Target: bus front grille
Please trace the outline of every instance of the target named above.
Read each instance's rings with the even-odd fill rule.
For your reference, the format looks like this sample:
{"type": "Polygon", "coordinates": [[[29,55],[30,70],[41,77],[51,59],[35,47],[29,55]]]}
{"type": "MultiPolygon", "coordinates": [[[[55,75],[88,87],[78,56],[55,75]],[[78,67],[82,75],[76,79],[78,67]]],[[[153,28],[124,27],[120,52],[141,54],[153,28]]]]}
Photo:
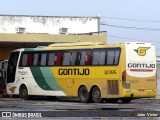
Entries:
{"type": "Polygon", "coordinates": [[[119,89],[118,80],[108,80],[107,82],[108,94],[117,95],[119,94],[119,89]]]}

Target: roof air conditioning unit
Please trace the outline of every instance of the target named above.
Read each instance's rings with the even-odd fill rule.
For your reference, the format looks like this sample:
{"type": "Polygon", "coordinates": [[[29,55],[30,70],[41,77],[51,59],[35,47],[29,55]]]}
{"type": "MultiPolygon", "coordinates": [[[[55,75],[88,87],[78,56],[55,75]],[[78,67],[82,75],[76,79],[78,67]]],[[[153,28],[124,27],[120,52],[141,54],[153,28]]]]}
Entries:
{"type": "Polygon", "coordinates": [[[60,34],[67,34],[68,32],[68,28],[60,28],[59,31],[60,34]]]}
{"type": "Polygon", "coordinates": [[[16,33],[25,33],[25,28],[23,27],[17,27],[16,29],[16,33]]]}

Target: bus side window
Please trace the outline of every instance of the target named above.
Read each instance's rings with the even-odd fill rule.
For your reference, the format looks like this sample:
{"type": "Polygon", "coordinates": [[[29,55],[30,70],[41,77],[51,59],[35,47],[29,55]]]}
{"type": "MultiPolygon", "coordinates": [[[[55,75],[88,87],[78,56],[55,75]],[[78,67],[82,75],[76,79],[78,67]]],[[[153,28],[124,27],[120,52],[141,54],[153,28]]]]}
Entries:
{"type": "Polygon", "coordinates": [[[90,65],[91,63],[91,51],[87,51],[89,50],[85,51],[78,52],[76,56],[77,56],[76,59],[77,57],[76,61],[76,65],[90,65]]]}
{"type": "Polygon", "coordinates": [[[39,63],[43,66],[46,66],[47,57],[47,53],[42,53],[41,58],[41,63],[39,63]]]}
{"type": "Polygon", "coordinates": [[[70,65],[71,57],[71,53],[69,52],[64,52],[62,65],[70,65]]]}
{"type": "Polygon", "coordinates": [[[107,63],[106,61],[107,65],[118,65],[119,61],[120,51],[120,49],[114,49],[112,50],[108,50],[107,53],[107,63]]]}
{"type": "Polygon", "coordinates": [[[86,64],[89,65],[91,64],[91,52],[89,50],[87,53],[87,60],[86,64]]]}
{"type": "Polygon", "coordinates": [[[77,56],[77,52],[72,52],[71,59],[71,65],[76,65],[77,56]]]}
{"type": "Polygon", "coordinates": [[[77,52],[76,65],[80,65],[81,55],[81,53],[79,52],[77,52]]]}
{"type": "Polygon", "coordinates": [[[27,66],[32,66],[33,62],[33,54],[28,54],[27,61],[27,66]]]}
{"type": "Polygon", "coordinates": [[[81,52],[80,63],[80,65],[85,65],[86,59],[86,52],[81,52]]]}
{"type": "Polygon", "coordinates": [[[38,64],[39,56],[41,56],[37,53],[33,55],[33,66],[37,66],[38,64]]]}
{"type": "Polygon", "coordinates": [[[107,57],[107,65],[113,65],[114,61],[114,51],[112,50],[108,50],[107,54],[108,52],[107,57]]]}
{"type": "Polygon", "coordinates": [[[56,59],[55,54],[55,53],[49,53],[48,58],[48,65],[51,66],[55,65],[55,59],[56,61],[55,57],[56,59]]]}
{"type": "Polygon", "coordinates": [[[118,65],[119,61],[120,51],[118,50],[116,51],[115,52],[115,56],[114,65],[118,65]]]}
{"type": "Polygon", "coordinates": [[[20,62],[22,67],[23,67],[27,66],[27,60],[28,54],[22,54],[21,62],[20,62]]]}
{"type": "Polygon", "coordinates": [[[62,57],[62,53],[58,52],[56,58],[56,63],[57,67],[59,65],[61,65],[62,57]]]}
{"type": "Polygon", "coordinates": [[[93,52],[92,61],[92,65],[97,65],[99,60],[99,52],[95,51],[93,52]]]}
{"type": "Polygon", "coordinates": [[[92,52],[94,53],[93,54],[92,65],[105,65],[105,55],[107,53],[103,50],[96,50],[92,52]]]}
{"type": "Polygon", "coordinates": [[[101,51],[99,54],[99,65],[105,65],[105,57],[106,51],[101,51]]]}

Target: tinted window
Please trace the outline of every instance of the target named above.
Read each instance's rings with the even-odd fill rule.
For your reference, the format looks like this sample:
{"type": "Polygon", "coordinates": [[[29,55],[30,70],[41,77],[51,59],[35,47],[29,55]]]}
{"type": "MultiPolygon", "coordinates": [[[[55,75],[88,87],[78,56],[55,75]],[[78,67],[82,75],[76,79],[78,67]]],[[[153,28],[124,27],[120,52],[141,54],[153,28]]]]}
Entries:
{"type": "Polygon", "coordinates": [[[104,54],[106,54],[106,50],[94,50],[92,54],[92,65],[105,65],[105,59],[106,55],[104,54]]]}
{"type": "Polygon", "coordinates": [[[82,50],[70,50],[64,51],[66,50],[60,51],[53,51],[37,52],[27,53],[23,53],[21,57],[20,66],[24,66],[22,67],[29,66],[56,66],[75,65],[79,66],[90,65],[117,65],[119,64],[120,52],[120,48],[96,48],[98,49],[82,50]]]}
{"type": "Polygon", "coordinates": [[[39,65],[39,61],[40,55],[37,53],[33,55],[33,66],[35,66],[39,65]]]}
{"type": "Polygon", "coordinates": [[[12,52],[10,55],[7,68],[7,83],[11,83],[15,81],[15,77],[17,64],[19,55],[19,52],[12,52]]]}
{"type": "Polygon", "coordinates": [[[42,53],[41,58],[41,64],[42,66],[46,66],[47,57],[47,53],[42,53]]]}
{"type": "Polygon", "coordinates": [[[55,58],[55,53],[49,53],[48,63],[49,67],[51,65],[55,65],[55,60],[56,56],[55,58]]]}
{"type": "Polygon", "coordinates": [[[120,49],[110,49],[112,50],[107,50],[107,57],[106,61],[107,59],[106,64],[109,65],[118,65],[119,61],[120,53],[120,49]]]}
{"type": "Polygon", "coordinates": [[[72,51],[71,54],[71,65],[76,65],[77,57],[77,52],[72,51]]]}
{"type": "Polygon", "coordinates": [[[71,59],[71,52],[65,52],[63,55],[63,60],[62,65],[70,65],[71,59]]]}
{"type": "Polygon", "coordinates": [[[28,54],[23,54],[21,60],[22,58],[21,63],[22,66],[27,66],[27,62],[28,54]]]}

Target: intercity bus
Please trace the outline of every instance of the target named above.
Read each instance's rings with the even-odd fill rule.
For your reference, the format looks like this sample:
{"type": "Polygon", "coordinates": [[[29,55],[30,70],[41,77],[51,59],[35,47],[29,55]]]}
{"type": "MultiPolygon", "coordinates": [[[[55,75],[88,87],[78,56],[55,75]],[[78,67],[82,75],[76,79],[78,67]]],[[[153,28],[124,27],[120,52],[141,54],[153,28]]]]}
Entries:
{"type": "Polygon", "coordinates": [[[98,43],[86,42],[80,43],[66,43],[52,44],[48,46],[44,47],[30,48],[18,49],[11,52],[8,63],[7,74],[7,93],[10,95],[19,95],[23,99],[28,99],[32,96],[46,96],[50,98],[54,98],[59,96],[76,97],[83,103],[92,102],[98,103],[104,100],[110,102],[116,102],[120,100],[124,103],[129,103],[131,100],[139,98],[150,98],[156,96],[156,57],[155,48],[152,43],[140,42],[130,42],[111,44],[98,43]]]}

